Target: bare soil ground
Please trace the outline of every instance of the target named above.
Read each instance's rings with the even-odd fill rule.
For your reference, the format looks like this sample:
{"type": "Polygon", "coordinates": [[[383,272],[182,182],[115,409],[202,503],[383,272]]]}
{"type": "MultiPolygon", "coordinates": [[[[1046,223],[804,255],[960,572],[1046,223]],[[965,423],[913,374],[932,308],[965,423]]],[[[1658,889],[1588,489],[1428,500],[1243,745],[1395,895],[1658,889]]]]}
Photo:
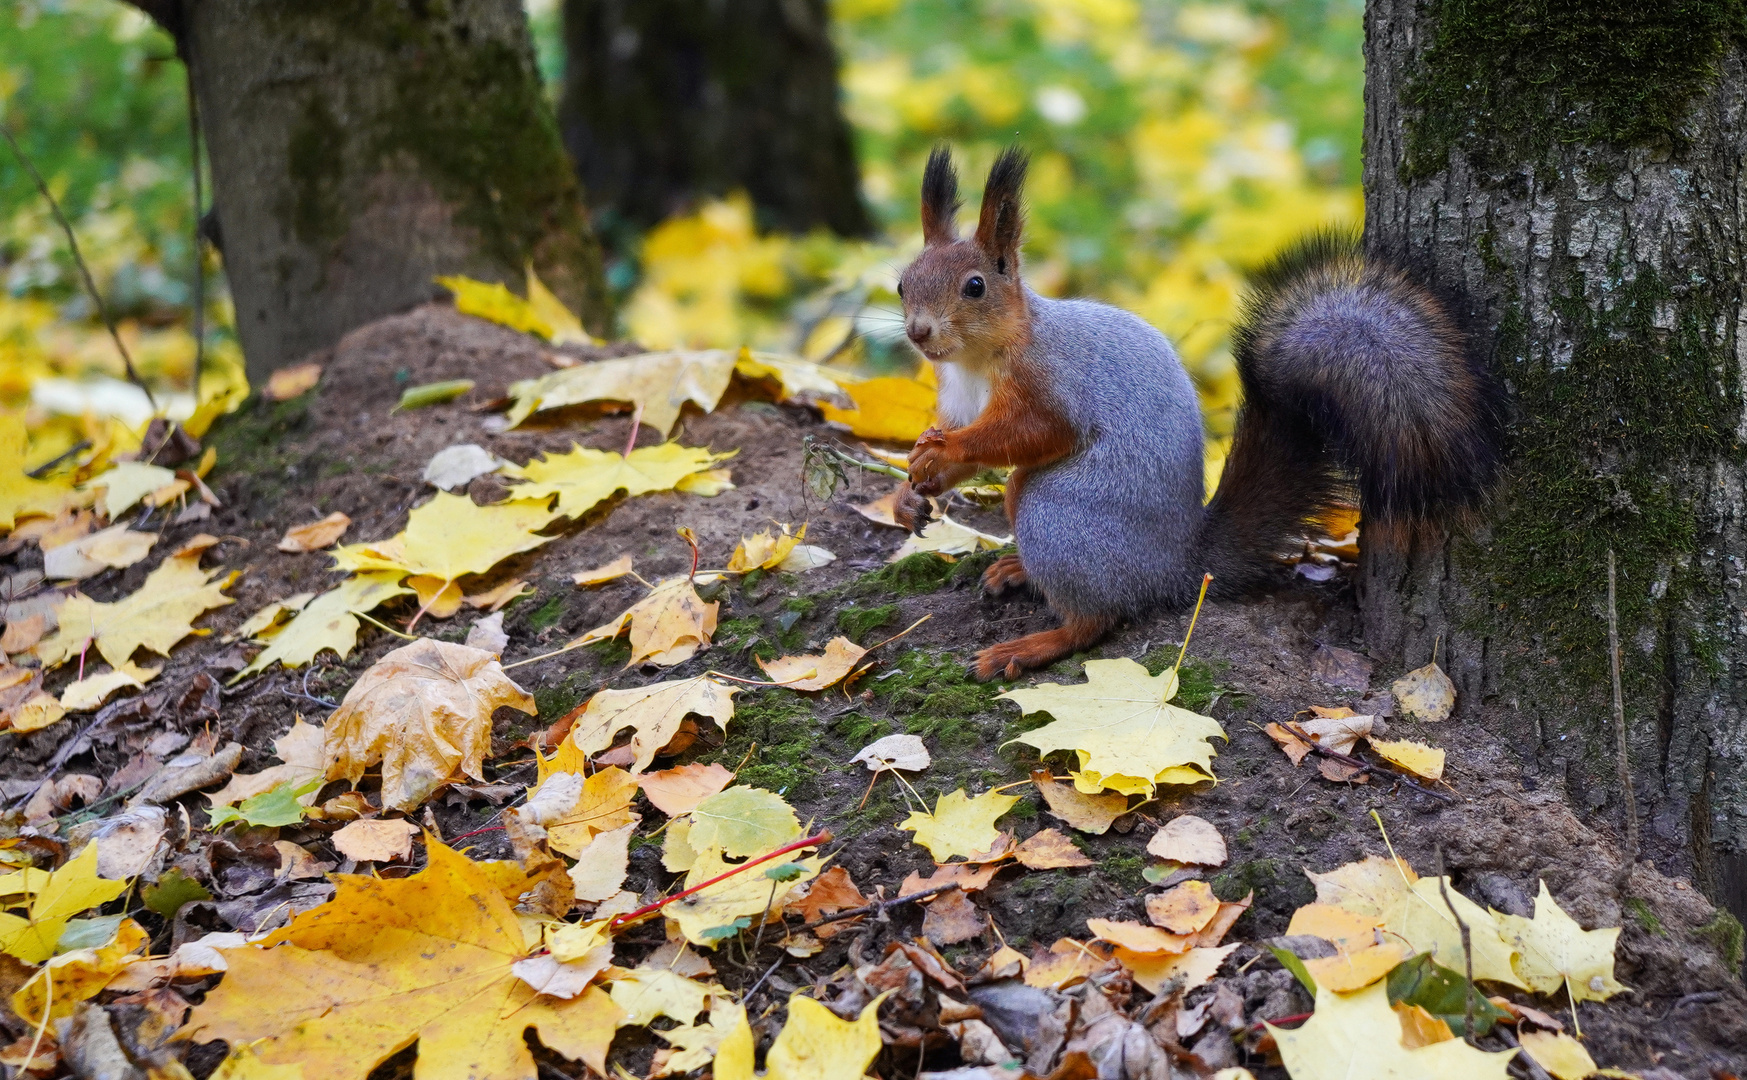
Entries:
{"type": "MultiPolygon", "coordinates": [[[[1398,852],[1426,875],[1441,857],[1462,891],[1501,910],[1527,915],[1540,878],[1584,927],[1621,926],[1617,975],[1634,992],[1582,1008],[1582,1031],[1600,1064],[1697,1080],[1747,1068],[1747,995],[1737,977],[1739,938],[1689,883],[1640,863],[1622,897],[1612,828],[1569,804],[1558,780],[1491,732],[1506,718],[1469,703],[1441,726],[1394,723],[1395,731],[1447,749],[1450,802],[1400,787],[1336,785],[1290,764],[1260,728],[1312,704],[1373,708],[1377,699],[1314,681],[1309,657],[1321,644],[1364,651],[1346,578],[1317,584],[1283,575],[1279,591],[1247,602],[1211,605],[1195,630],[1183,700],[1216,716],[1230,736],[1214,765],[1221,782],[1168,790],[1102,837],[1075,836],[1098,865],[1087,870],[1006,871],[973,900],[1020,952],[1086,932],[1086,917],[1143,918],[1145,844],[1155,822],[1189,810],[1217,825],[1232,849],[1228,866],[1208,876],[1221,898],[1256,897],[1228,940],[1256,941],[1284,933],[1291,912],[1314,896],[1305,874],[1385,851],[1371,811],[1379,813],[1398,852]]],[[[667,492],[619,502],[466,588],[470,593],[519,576],[537,591],[506,609],[506,664],[547,651],[617,615],[642,592],[630,581],[579,591],[568,575],[630,552],[644,577],[684,572],[691,555],[674,528],[695,530],[707,565],[722,566],[740,537],[776,521],[809,523],[808,540],[836,552],[838,561],[806,575],[757,574],[724,589],[716,645],[676,669],[625,670],[623,646],[580,649],[511,672],[539,701],[539,718],[500,711],[495,777],[522,785],[532,779],[531,755],[517,743],[599,690],[716,670],[760,678],[753,658],[821,646],[838,632],[875,642],[929,614],[852,693],[743,692],[726,736],[709,726],[677,761],[723,761],[746,781],[778,791],[842,842],[835,855],[865,891],[894,895],[903,877],[932,863],[897,825],[907,811],[889,777],[861,804],[869,775],[848,759],[874,737],[904,730],[924,736],[936,761],[915,783],[927,799],[965,785],[972,793],[1024,778],[1036,754],[1006,740],[1034,725],[992,687],[966,680],[964,662],[983,645],[1053,624],[1036,598],[986,599],[975,584],[986,557],[886,565],[903,534],[866,521],[843,494],[827,505],[806,497],[801,481],[802,437],[828,432],[807,408],[773,405],[741,387],[712,415],[688,412],[673,433],[683,443],[739,452],[730,464],[738,488],[711,499],[667,492]]],[[[538,451],[624,447],[629,419],[580,411],[510,432],[472,405],[498,397],[509,382],[551,370],[534,339],[432,305],[358,330],[324,357],[325,376],[316,391],[282,405],[253,401],[213,433],[221,460],[210,481],[224,505],[207,521],[171,527],[146,562],[84,582],[88,594],[107,601],[135,589],[164,554],[198,531],[225,538],[208,561],[244,570],[228,606],[200,623],[216,633],[181,644],[148,694],[24,737],[7,736],[0,772],[9,799],[33,788],[49,768],[109,778],[165,742],[160,732],[212,730],[245,746],[244,772],[272,762],[271,744],[299,714],[318,723],[367,665],[402,642],[368,626],[348,660],[261,675],[215,693],[200,679],[229,680],[249,653],[219,639],[265,603],[338,582],[324,554],[282,554],[273,547],[286,528],[341,510],[354,519],[347,541],[386,539],[432,490],[419,477],[434,452],[467,441],[521,463],[538,451]],[[464,376],[480,383],[467,399],[414,412],[390,412],[403,386],[464,376]]],[[[281,898],[263,864],[272,836],[217,838],[203,830],[205,799],[183,798],[191,826],[174,861],[213,889],[215,903],[190,906],[172,927],[143,914],[159,946],[254,919],[278,902],[319,903],[320,890],[281,898]]],[[[783,963],[747,1007],[773,1029],[789,990],[827,983],[844,962],[877,959],[887,942],[917,936],[921,913],[901,906],[811,958],[783,963]]],[[[1270,956],[1246,945],[1225,969],[1253,1021],[1308,1011],[1310,1002],[1270,956]]],[[[457,789],[433,804],[435,827],[487,857],[509,857],[490,790],[457,789]]],[[[1125,627],[1093,652],[1168,666],[1187,624],[1176,612],[1125,627]]],[[[670,884],[655,841],[634,845],[629,887],[653,896],[670,884]]],[[[713,959],[728,986],[752,984],[774,953],[752,966],[727,947],[713,959]]],[[[1052,823],[1031,793],[1003,823],[1023,836],[1052,823]]],[[[614,1052],[641,1076],[654,1039],[627,1028],[614,1052]]],[[[1000,945],[993,932],[945,951],[965,971],[1000,945]]],[[[347,868],[315,824],[285,834],[347,868]]],[[[1007,532],[997,513],[956,507],[953,515],[990,532],[1007,532]]],[[[875,1067],[884,1076],[910,1075],[919,1063],[913,1051],[875,1067]]],[[[1021,681],[1078,681],[1077,659],[1021,681]]],[[[25,569],[41,556],[29,546],[0,563],[0,573],[25,569]]],[[[218,1060],[211,1048],[195,1048],[188,1062],[202,1077],[218,1060]]],[[[471,611],[429,629],[459,641],[471,611]]],[[[1400,671],[1382,661],[1370,681],[1381,692],[1400,671]]],[[[870,476],[859,496],[882,495],[890,483],[870,476]]],[[[948,1049],[926,1057],[928,1069],[956,1064],[948,1049]]],[[[377,614],[394,625],[412,614],[405,604],[377,614]]],[[[1566,1019],[1568,1006],[1514,994],[1566,1019]]],[[[1284,1076],[1253,1058],[1259,1076],[1284,1076]]]]}

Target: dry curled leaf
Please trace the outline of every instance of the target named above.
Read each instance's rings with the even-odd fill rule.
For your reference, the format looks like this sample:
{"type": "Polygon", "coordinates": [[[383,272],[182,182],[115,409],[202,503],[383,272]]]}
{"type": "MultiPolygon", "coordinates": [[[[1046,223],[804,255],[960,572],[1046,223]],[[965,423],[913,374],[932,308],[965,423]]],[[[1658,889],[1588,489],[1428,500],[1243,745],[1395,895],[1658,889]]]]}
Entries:
{"type": "Polygon", "coordinates": [[[878,772],[891,769],[907,771],[922,771],[930,766],[931,758],[921,738],[911,734],[896,734],[883,737],[863,748],[850,760],[863,764],[871,771],[878,772]]]}
{"type": "Polygon", "coordinates": [[[770,661],[757,658],[759,665],[772,681],[792,690],[803,691],[823,690],[843,680],[867,654],[868,650],[841,636],[831,639],[823,654],[786,656],[770,661]]]}
{"type": "Polygon", "coordinates": [[[587,632],[566,646],[573,647],[616,638],[628,629],[632,650],[626,668],[646,662],[662,666],[671,666],[684,662],[710,643],[717,624],[718,602],[704,602],[698,595],[693,581],[684,575],[658,582],[650,593],[614,620],[587,632]]]}
{"type": "Polygon", "coordinates": [[[383,807],[408,811],[418,806],[444,784],[463,775],[484,782],[483,760],[490,747],[492,713],[504,705],[533,715],[534,699],[506,676],[496,658],[484,651],[424,638],[387,654],[360,677],[325,725],[325,776],[357,783],[371,765],[381,763],[383,807]]]}
{"type": "Polygon", "coordinates": [[[288,529],[277,545],[278,550],[290,553],[301,553],[315,551],[329,547],[342,537],[351,524],[350,516],[336,511],[317,521],[288,529]]]}
{"type": "Polygon", "coordinates": [[[671,817],[688,814],[703,800],[723,790],[733,780],[733,773],[719,764],[693,763],[666,770],[642,775],[638,780],[646,798],[661,811],[671,817]]]}
{"type": "Polygon", "coordinates": [[[689,679],[655,683],[632,689],[600,691],[591,698],[575,722],[567,739],[586,757],[611,747],[618,732],[630,727],[634,732],[630,743],[635,756],[631,771],[643,772],[658,753],[673,738],[688,715],[711,717],[725,732],[734,713],[733,696],[739,689],[704,675],[689,679]]]}
{"type": "Polygon", "coordinates": [[[1147,845],[1148,852],[1161,858],[1185,864],[1215,867],[1224,865],[1227,858],[1226,843],[1217,828],[1198,816],[1185,814],[1175,817],[1157,831],[1147,845]]]}
{"type": "Polygon", "coordinates": [[[331,843],[341,855],[359,862],[403,861],[411,857],[413,837],[420,831],[415,825],[403,819],[373,819],[350,822],[331,836],[331,843]]]}
{"type": "Polygon", "coordinates": [[[1054,828],[1041,830],[1020,844],[1015,850],[1015,857],[1019,863],[1029,869],[1038,870],[1085,867],[1094,865],[1094,861],[1087,856],[1064,834],[1054,828]]]}

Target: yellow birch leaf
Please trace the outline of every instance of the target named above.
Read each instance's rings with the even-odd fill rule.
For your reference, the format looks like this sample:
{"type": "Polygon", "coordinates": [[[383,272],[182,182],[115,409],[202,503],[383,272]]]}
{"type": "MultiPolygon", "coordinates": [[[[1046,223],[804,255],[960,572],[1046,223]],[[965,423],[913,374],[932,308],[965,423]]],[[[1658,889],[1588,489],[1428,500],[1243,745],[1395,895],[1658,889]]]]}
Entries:
{"type": "Polygon", "coordinates": [[[944,862],[955,856],[968,858],[989,851],[1002,837],[993,824],[1019,801],[1018,797],[990,791],[971,799],[962,788],[938,798],[934,813],[913,812],[898,827],[915,832],[914,841],[928,849],[936,862],[944,862]]]}
{"type": "Polygon", "coordinates": [[[529,952],[522,928],[487,864],[475,863],[428,837],[426,869],[403,879],[335,874],[338,891],[331,902],[295,915],[291,924],[259,943],[223,950],[229,970],[188,1018],[187,1034],[202,1041],[254,1042],[260,1060],[270,1065],[301,1064],[303,1080],[362,1080],[387,1057],[417,1042],[419,1062],[415,1069],[422,1080],[536,1080],[535,1062],[524,1037],[532,1029],[546,1047],[606,1075],[605,1055],[620,1013],[604,991],[591,986],[569,1000],[535,993],[512,969],[529,952]]]}
{"type": "Polygon", "coordinates": [[[1604,1001],[1627,988],[1614,979],[1615,945],[1621,929],[1617,927],[1586,931],[1559,906],[1543,880],[1540,884],[1533,919],[1501,914],[1496,917],[1507,940],[1521,953],[1516,967],[1530,989],[1543,994],[1554,994],[1561,986],[1568,987],[1572,1001],[1604,1001]]]}
{"type": "Polygon", "coordinates": [[[1521,1047],[1534,1061],[1558,1080],[1584,1080],[1598,1072],[1598,1067],[1585,1047],[1569,1035],[1559,1032],[1525,1031],[1520,1036],[1521,1047]]]}
{"type": "Polygon", "coordinates": [[[1385,985],[1380,981],[1354,994],[1340,994],[1318,986],[1315,1013],[1295,1031],[1268,1025],[1292,1080],[1507,1080],[1506,1066],[1516,1051],[1489,1053],[1475,1049],[1462,1040],[1450,1040],[1412,1049],[1403,1046],[1400,1021],[1388,1001],[1385,985]]]}
{"type": "Polygon", "coordinates": [[[1456,695],[1454,684],[1435,662],[1410,672],[1394,682],[1390,690],[1404,718],[1429,722],[1439,722],[1447,719],[1453,711],[1456,695]]]}
{"type": "Polygon", "coordinates": [[[566,647],[572,647],[615,638],[628,629],[632,651],[625,668],[647,662],[663,666],[673,666],[689,659],[710,642],[717,624],[718,602],[704,602],[698,595],[694,584],[687,576],[681,575],[658,582],[651,592],[614,620],[587,632],[566,647]]]}
{"type": "Polygon", "coordinates": [[[1045,755],[1058,750],[1074,750],[1081,756],[1081,770],[1108,782],[1111,776],[1133,777],[1147,785],[1147,794],[1161,771],[1185,764],[1209,772],[1214,751],[1207,739],[1226,736],[1216,720],[1169,703],[1179,687],[1174,669],[1152,677],[1143,666],[1130,659],[1104,659],[1085,662],[1086,684],[1070,685],[1048,683],[999,695],[1018,703],[1024,713],[1049,712],[1054,721],[1011,740],[1032,745],[1045,755]]]}
{"type": "Polygon", "coordinates": [[[767,662],[757,657],[759,665],[773,682],[780,683],[788,689],[800,691],[815,691],[827,688],[845,679],[869,651],[840,635],[829,642],[823,654],[786,656],[767,662]]]}
{"type": "Polygon", "coordinates": [[[902,377],[878,377],[850,384],[842,389],[853,401],[854,407],[847,410],[822,401],[819,405],[825,420],[846,425],[852,433],[864,438],[911,444],[936,420],[937,391],[920,380],[902,377]]]}
{"type": "Polygon", "coordinates": [[[556,494],[559,515],[577,519],[621,489],[631,497],[672,489],[685,478],[707,471],[733,455],[715,453],[706,448],[685,447],[674,441],[655,446],[634,448],[628,457],[616,452],[574,446],[568,453],[533,458],[526,466],[506,466],[502,475],[527,481],[510,489],[517,499],[545,499],[556,494]]]}
{"type": "Polygon", "coordinates": [[[219,568],[210,572],[200,569],[200,550],[167,557],[131,595],[104,604],[76,592],[57,608],[58,633],[39,642],[35,650],[45,667],[55,667],[81,651],[89,640],[113,668],[124,667],[140,647],[166,657],[175,644],[196,631],[190,624],[204,612],[234,602],[222,592],[239,574],[219,568]]]}
{"type": "Polygon", "coordinates": [[[492,653],[463,645],[424,639],[392,651],[363,673],[325,724],[325,775],[330,779],[347,779],[355,785],[369,766],[382,763],[382,805],[409,812],[443,785],[463,774],[483,782],[483,761],[490,748],[493,711],[503,705],[531,714],[536,712],[533,698],[509,679],[492,653]]]}
{"type": "Polygon", "coordinates": [[[288,668],[306,665],[324,650],[331,650],[344,660],[355,646],[360,625],[358,615],[365,614],[389,600],[413,592],[399,583],[404,574],[396,571],[373,570],[359,573],[307,603],[285,627],[277,633],[251,663],[232,679],[232,683],[278,662],[288,668]]]}
{"type": "Polygon", "coordinates": [[[777,793],[738,784],[701,801],[692,812],[688,841],[694,850],[718,852],[737,859],[773,850],[799,838],[803,834],[794,810],[777,793]]]}
{"type": "Polygon", "coordinates": [[[657,754],[671,740],[687,715],[695,714],[713,719],[725,732],[734,712],[732,697],[739,689],[703,675],[683,680],[656,683],[637,688],[600,691],[591,698],[573,726],[568,740],[585,755],[593,755],[610,747],[619,731],[634,728],[631,745],[636,755],[631,772],[644,772],[657,754]]]}
{"type": "Polygon", "coordinates": [[[576,573],[572,578],[574,584],[580,587],[594,586],[618,579],[631,573],[633,565],[632,557],[626,554],[598,567],[576,573]]]}
{"type": "Polygon", "coordinates": [[[357,572],[375,570],[399,571],[404,575],[425,575],[447,583],[471,573],[484,573],[504,559],[550,542],[554,537],[536,535],[534,531],[550,524],[559,514],[547,508],[545,500],[519,499],[480,507],[465,496],[439,491],[433,499],[409,512],[406,530],[381,543],[348,545],[332,551],[336,568],[357,572]]]}
{"type": "Polygon", "coordinates": [[[1019,845],[1015,852],[1015,857],[1019,863],[1029,869],[1040,870],[1094,866],[1094,861],[1084,854],[1066,835],[1053,828],[1038,831],[1019,845]]]}
{"type": "Polygon", "coordinates": [[[1153,924],[1176,934],[1190,935],[1202,930],[1218,911],[1220,903],[1209,884],[1198,879],[1184,882],[1161,894],[1148,896],[1145,906],[1149,919],[1153,924]]]}
{"type": "Polygon", "coordinates": [[[317,521],[289,529],[278,542],[277,549],[283,552],[300,553],[315,551],[328,547],[339,540],[350,526],[351,520],[345,513],[335,512],[317,521]]]}
{"type": "Polygon", "coordinates": [[[128,882],[100,878],[97,873],[98,845],[91,843],[66,864],[51,873],[19,871],[0,877],[1,906],[28,909],[27,917],[0,911],[0,950],[29,963],[40,964],[51,956],[70,918],[112,900],[127,890],[128,882]]]}
{"type": "Polygon", "coordinates": [[[1441,780],[1445,762],[1445,751],[1412,740],[1386,740],[1370,739],[1370,748],[1391,763],[1407,771],[1429,780],[1441,780]]]}
{"type": "Polygon", "coordinates": [[[693,402],[706,412],[712,411],[730,382],[735,364],[735,355],[725,350],[655,352],[583,364],[511,384],[507,392],[513,403],[507,415],[511,427],[517,426],[535,412],[598,401],[618,401],[641,407],[641,425],[667,436],[685,403],[693,402]]]}
{"type": "Polygon", "coordinates": [[[1137,922],[1093,918],[1087,920],[1087,925],[1095,938],[1137,954],[1151,954],[1158,953],[1181,954],[1193,946],[1193,935],[1171,933],[1160,928],[1137,922]]]}

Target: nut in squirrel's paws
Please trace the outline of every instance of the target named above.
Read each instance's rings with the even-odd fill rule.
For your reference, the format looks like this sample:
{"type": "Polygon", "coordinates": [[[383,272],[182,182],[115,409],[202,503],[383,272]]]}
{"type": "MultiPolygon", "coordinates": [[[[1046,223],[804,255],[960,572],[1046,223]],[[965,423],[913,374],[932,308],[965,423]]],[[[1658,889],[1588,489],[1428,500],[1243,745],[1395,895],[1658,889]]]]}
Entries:
{"type": "Polygon", "coordinates": [[[942,494],[946,486],[941,471],[949,462],[945,456],[946,436],[939,428],[930,427],[919,437],[909,456],[910,480],[915,490],[922,495],[932,497],[942,494]]]}

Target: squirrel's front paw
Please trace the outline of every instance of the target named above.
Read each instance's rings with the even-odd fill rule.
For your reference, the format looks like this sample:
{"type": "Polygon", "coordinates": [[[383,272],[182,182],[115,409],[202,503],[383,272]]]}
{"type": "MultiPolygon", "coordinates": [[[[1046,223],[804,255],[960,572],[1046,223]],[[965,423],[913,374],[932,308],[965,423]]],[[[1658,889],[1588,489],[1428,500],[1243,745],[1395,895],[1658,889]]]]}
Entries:
{"type": "Polygon", "coordinates": [[[928,497],[917,491],[909,482],[899,486],[893,505],[893,517],[895,522],[918,536],[932,520],[932,508],[928,497]]]}
{"type": "Polygon", "coordinates": [[[944,470],[951,463],[947,456],[945,434],[935,428],[929,428],[919,439],[909,458],[910,485],[921,495],[932,497],[942,494],[947,486],[944,470]]]}

